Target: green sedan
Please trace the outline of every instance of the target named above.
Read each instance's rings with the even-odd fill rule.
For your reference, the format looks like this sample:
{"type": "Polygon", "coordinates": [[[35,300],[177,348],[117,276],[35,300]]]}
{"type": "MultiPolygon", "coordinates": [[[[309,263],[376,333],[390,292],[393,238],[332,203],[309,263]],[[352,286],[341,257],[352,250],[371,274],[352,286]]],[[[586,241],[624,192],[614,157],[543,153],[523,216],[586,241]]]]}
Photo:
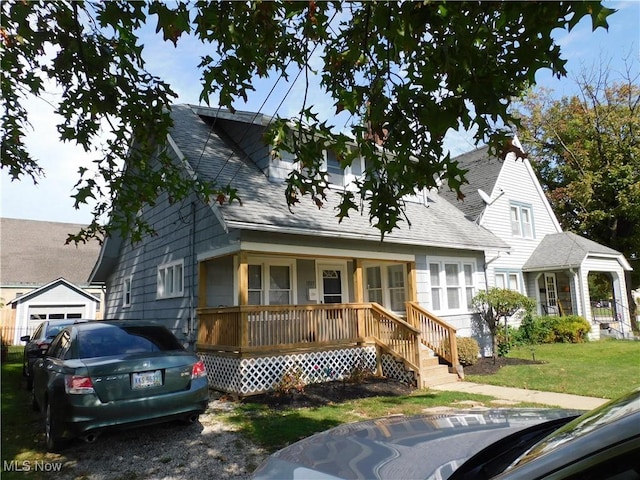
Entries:
{"type": "Polygon", "coordinates": [[[33,371],[32,403],[34,407],[44,413],[47,448],[51,451],[60,450],[69,439],[79,437],[91,443],[106,429],[132,427],[178,419],[191,423],[198,421],[199,414],[204,413],[208,403],[208,383],[205,365],[194,353],[186,351],[173,334],[163,326],[145,322],[101,321],[69,325],[59,332],[44,355],[36,361],[33,371]]]}

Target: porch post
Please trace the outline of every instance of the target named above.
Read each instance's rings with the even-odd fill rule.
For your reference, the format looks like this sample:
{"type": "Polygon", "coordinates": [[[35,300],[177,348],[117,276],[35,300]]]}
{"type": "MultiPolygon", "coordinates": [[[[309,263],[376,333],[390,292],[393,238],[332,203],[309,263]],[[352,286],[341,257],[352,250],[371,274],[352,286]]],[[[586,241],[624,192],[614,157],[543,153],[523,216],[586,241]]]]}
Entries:
{"type": "Polygon", "coordinates": [[[206,296],[207,288],[207,274],[208,270],[206,261],[200,261],[198,264],[198,308],[205,308],[207,305],[207,300],[206,296]]]}
{"type": "MultiPolygon", "coordinates": [[[[362,261],[358,258],[353,259],[354,271],[353,277],[354,287],[354,298],[356,303],[360,304],[364,304],[364,291],[363,276],[362,261]]],[[[358,308],[357,313],[357,334],[358,338],[365,338],[365,327],[364,312],[362,308],[358,308]]]]}
{"type": "Polygon", "coordinates": [[[241,307],[248,305],[248,265],[247,252],[241,251],[238,255],[238,304],[240,308],[239,336],[240,342],[240,347],[248,346],[249,329],[248,328],[248,312],[241,307]]]}
{"type": "Polygon", "coordinates": [[[416,261],[407,262],[407,271],[408,297],[407,301],[412,302],[417,302],[417,296],[416,273],[416,261]]]}
{"type": "MultiPolygon", "coordinates": [[[[411,262],[407,262],[406,266],[407,270],[407,302],[413,302],[417,303],[417,296],[416,273],[416,265],[415,260],[411,262]]],[[[416,324],[412,324],[412,319],[410,318],[408,309],[406,313],[407,317],[407,321],[415,327],[420,329],[420,326],[416,324]]]]}

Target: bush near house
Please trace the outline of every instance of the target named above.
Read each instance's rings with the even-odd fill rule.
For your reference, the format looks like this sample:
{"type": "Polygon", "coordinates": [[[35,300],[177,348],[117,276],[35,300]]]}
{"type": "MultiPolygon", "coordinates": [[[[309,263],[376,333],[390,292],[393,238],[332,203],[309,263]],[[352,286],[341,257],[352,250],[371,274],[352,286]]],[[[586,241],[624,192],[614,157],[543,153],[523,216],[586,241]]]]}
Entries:
{"type": "Polygon", "coordinates": [[[478,342],[474,338],[468,337],[457,337],[457,344],[458,358],[461,365],[464,366],[474,365],[478,360],[480,354],[480,350],[478,342]]]}
{"type": "Polygon", "coordinates": [[[582,343],[588,341],[587,335],[590,331],[591,327],[588,321],[582,317],[577,315],[561,316],[539,316],[527,315],[523,320],[519,329],[514,332],[515,336],[514,340],[516,344],[533,344],[556,343],[582,343]]]}

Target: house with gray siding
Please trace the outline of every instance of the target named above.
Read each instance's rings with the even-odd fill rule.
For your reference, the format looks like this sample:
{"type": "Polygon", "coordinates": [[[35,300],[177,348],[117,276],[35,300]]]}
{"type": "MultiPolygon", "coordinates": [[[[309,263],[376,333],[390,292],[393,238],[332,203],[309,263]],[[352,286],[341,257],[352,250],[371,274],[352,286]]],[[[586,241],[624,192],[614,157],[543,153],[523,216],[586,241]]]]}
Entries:
{"type": "MultiPolygon", "coordinates": [[[[209,366],[210,382],[215,388],[248,395],[274,387],[288,369],[300,368],[307,381],[333,375],[344,377],[359,361],[388,375],[402,376],[419,385],[452,380],[449,370],[459,372],[455,348],[450,348],[457,335],[482,335],[469,300],[485,285],[486,252],[507,251],[511,247],[432,190],[407,201],[407,221],[381,241],[379,231],[371,226],[367,215],[353,215],[339,223],[336,217],[337,195],[330,194],[321,209],[306,198],[290,212],[285,200],[285,175],[293,168],[294,158],[273,158],[261,137],[270,118],[262,115],[183,105],[172,107],[174,126],[168,140],[174,159],[184,165],[186,172],[236,188],[242,201],[222,204],[194,197],[173,206],[162,196],[155,206],[141,212],[158,234],[136,243],[115,236],[106,239],[91,278],[106,284],[106,317],[160,321],[201,354],[209,366]]],[[[346,171],[332,170],[332,181],[341,189],[364,170],[357,163],[346,171]]],[[[331,152],[327,152],[328,169],[333,161],[331,152]]]]}
{"type": "MultiPolygon", "coordinates": [[[[195,197],[172,205],[163,193],[156,204],[140,212],[157,233],[136,243],[114,236],[106,239],[90,279],[107,284],[106,317],[113,318],[160,321],[200,354],[208,367],[210,386],[239,395],[248,395],[275,388],[286,373],[295,373],[308,382],[348,377],[355,369],[366,368],[422,387],[455,380],[464,374],[457,359],[456,336],[474,336],[483,345],[490,344],[470,301],[478,291],[494,285],[523,288],[538,277],[526,274],[524,266],[546,233],[562,233],[529,167],[524,168],[530,186],[509,185],[509,169],[522,170],[524,163],[509,159],[498,165],[487,159],[499,179],[487,193],[496,200],[486,203],[470,194],[462,205],[449,201],[446,189],[425,191],[406,199],[406,221],[381,241],[379,231],[371,226],[367,214],[353,215],[339,223],[335,213],[339,196],[330,192],[321,208],[305,197],[291,211],[285,202],[285,176],[295,165],[295,158],[272,156],[262,136],[271,119],[265,115],[178,104],[171,109],[174,125],[167,141],[172,155],[188,174],[237,189],[241,202],[220,203],[195,197]],[[515,208],[524,238],[512,238],[510,216],[515,208]]],[[[344,189],[365,170],[357,160],[343,171],[330,150],[325,153],[325,166],[335,189],[344,189]]]]}

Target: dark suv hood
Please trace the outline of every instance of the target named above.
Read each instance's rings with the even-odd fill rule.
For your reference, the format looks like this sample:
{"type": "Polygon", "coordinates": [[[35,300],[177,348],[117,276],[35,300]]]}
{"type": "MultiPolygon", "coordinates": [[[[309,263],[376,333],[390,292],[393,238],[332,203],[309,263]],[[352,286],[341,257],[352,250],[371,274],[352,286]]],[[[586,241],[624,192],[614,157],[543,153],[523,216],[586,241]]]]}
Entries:
{"type": "Polygon", "coordinates": [[[276,479],[280,480],[295,479],[395,479],[437,479],[446,478],[465,460],[486,446],[512,433],[549,420],[574,416],[579,412],[564,410],[534,409],[475,409],[462,411],[457,410],[441,414],[427,414],[416,416],[395,416],[343,425],[309,437],[279,451],[267,459],[254,473],[254,480],[276,479]]]}

